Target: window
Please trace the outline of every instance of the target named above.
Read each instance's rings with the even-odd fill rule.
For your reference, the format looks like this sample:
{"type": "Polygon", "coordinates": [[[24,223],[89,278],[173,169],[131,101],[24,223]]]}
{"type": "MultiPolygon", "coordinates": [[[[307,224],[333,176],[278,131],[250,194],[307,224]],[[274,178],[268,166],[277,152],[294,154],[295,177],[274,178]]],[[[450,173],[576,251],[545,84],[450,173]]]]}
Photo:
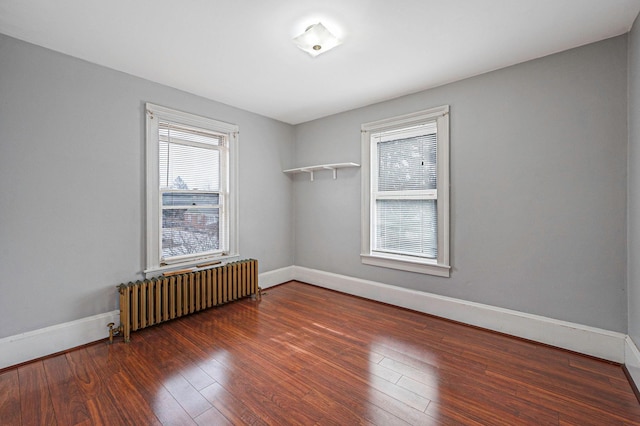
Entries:
{"type": "Polygon", "coordinates": [[[238,126],[150,104],[146,104],[147,142],[147,268],[146,273],[184,266],[190,266],[218,259],[226,259],[237,256],[237,198],[236,175],[238,132],[238,126]]]}
{"type": "Polygon", "coordinates": [[[362,129],[362,193],[362,262],[366,264],[448,277],[450,269],[449,256],[449,106],[445,106],[424,111],[363,124],[362,129]]]}

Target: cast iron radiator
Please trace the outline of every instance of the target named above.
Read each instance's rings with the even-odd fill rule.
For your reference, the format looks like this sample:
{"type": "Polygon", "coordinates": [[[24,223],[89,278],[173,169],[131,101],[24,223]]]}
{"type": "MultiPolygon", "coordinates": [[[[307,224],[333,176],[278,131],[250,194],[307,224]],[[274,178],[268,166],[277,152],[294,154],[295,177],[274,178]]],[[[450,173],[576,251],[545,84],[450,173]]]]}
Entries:
{"type": "MultiPolygon", "coordinates": [[[[254,258],[226,264],[218,267],[175,275],[163,276],[133,283],[118,285],[120,297],[120,326],[115,332],[122,333],[125,342],[130,342],[130,332],[143,328],[249,296],[259,295],[258,278],[258,262],[254,258]]],[[[110,342],[113,336],[113,322],[110,326],[110,342]]]]}

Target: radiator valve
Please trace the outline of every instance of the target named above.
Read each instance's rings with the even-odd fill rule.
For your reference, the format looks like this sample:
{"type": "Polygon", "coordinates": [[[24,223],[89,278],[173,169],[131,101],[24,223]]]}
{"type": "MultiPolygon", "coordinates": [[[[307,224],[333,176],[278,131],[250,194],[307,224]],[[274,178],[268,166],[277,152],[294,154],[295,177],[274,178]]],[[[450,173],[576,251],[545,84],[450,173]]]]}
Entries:
{"type": "Polygon", "coordinates": [[[115,328],[114,327],[115,324],[112,322],[107,325],[109,329],[109,344],[113,344],[113,337],[122,333],[123,329],[123,327],[121,324],[119,327],[115,328]]]}

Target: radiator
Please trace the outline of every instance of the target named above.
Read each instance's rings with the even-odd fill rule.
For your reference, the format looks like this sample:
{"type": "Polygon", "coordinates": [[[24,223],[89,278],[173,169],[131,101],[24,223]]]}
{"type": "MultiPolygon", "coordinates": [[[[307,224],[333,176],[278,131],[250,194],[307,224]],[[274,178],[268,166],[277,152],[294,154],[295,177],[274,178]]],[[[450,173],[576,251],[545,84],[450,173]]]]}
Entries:
{"type": "MultiPolygon", "coordinates": [[[[125,342],[130,342],[130,332],[242,298],[259,294],[258,279],[258,262],[254,258],[230,263],[215,268],[139,281],[118,286],[120,297],[120,327],[114,331],[123,335],[125,342]]],[[[109,324],[110,330],[110,341],[113,341],[113,324],[109,324]]]]}

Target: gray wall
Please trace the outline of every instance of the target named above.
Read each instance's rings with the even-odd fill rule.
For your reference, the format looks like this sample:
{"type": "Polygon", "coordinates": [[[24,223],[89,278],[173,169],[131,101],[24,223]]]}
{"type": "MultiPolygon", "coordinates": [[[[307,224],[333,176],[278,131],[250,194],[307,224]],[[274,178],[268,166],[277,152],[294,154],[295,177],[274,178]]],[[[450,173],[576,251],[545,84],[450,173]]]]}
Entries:
{"type": "Polygon", "coordinates": [[[628,116],[629,136],[628,163],[629,167],[628,188],[628,307],[629,314],[628,319],[628,333],[636,345],[640,344],[640,216],[640,20],[638,17],[629,36],[629,74],[628,78],[629,88],[629,101],[628,116]]]}
{"type": "Polygon", "coordinates": [[[626,258],[627,37],[621,36],[415,94],[296,126],[296,150],[292,167],[324,163],[351,161],[360,163],[360,123],[446,104],[451,105],[451,254],[453,269],[449,279],[362,265],[360,261],[360,170],[340,171],[338,180],[332,180],[330,173],[317,174],[315,183],[300,175],[294,178],[295,265],[332,272],[621,332],[627,331],[626,258]]]}
{"type": "MultiPolygon", "coordinates": [[[[0,35],[0,289],[0,338],[116,309],[115,284],[140,278],[144,263],[144,105],[146,101],[238,124],[241,130],[240,173],[241,255],[260,259],[262,272],[293,264],[623,332],[627,331],[626,169],[627,161],[627,64],[630,84],[629,214],[632,219],[640,209],[640,202],[633,197],[640,185],[635,169],[640,161],[638,109],[639,38],[637,27],[631,35],[628,65],[626,35],[423,92],[292,127],[282,123],[82,61],[0,35]],[[360,169],[341,169],[335,182],[329,172],[319,172],[311,183],[307,175],[285,176],[281,169],[321,163],[351,161],[360,163],[360,123],[445,104],[451,105],[451,233],[453,275],[448,279],[361,265],[360,260],[360,169]]],[[[640,341],[640,275],[633,262],[640,237],[635,220],[629,220],[629,333],[640,341]]]]}
{"type": "Polygon", "coordinates": [[[240,125],[240,249],[242,257],[259,258],[261,272],[293,265],[292,182],[280,170],[292,162],[294,130],[291,126],[183,92],[98,66],[0,35],[0,338],[116,309],[116,284],[141,278],[144,267],[144,126],[143,106],[146,101],[240,125]]]}

